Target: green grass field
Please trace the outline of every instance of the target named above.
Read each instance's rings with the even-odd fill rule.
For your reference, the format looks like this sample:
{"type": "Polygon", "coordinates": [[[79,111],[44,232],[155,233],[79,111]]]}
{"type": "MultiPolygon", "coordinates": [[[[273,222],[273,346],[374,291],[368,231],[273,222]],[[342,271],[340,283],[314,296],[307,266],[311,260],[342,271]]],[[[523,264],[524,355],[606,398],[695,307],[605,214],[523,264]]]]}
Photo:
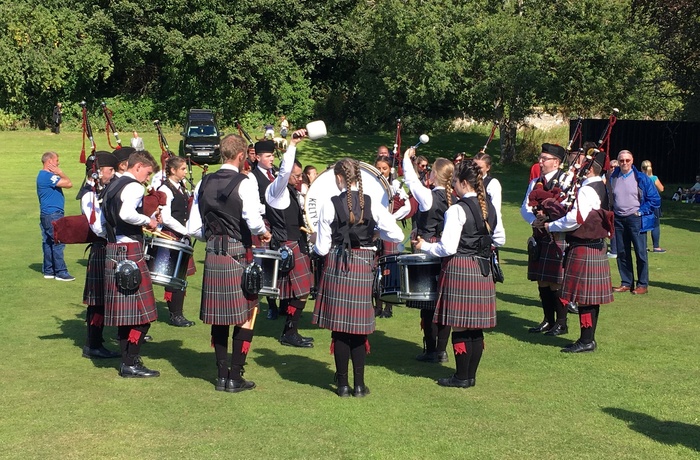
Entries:
{"type": "MultiPolygon", "coordinates": [[[[418,311],[396,306],[394,318],[378,320],[365,377],[373,393],[365,399],[339,399],[333,391],[334,360],[329,353],[330,333],[310,324],[311,301],[302,320],[302,333],[315,337],[315,349],[283,348],[277,341],[284,322],[265,320],[263,303],[245,374],[258,384],[254,391],[235,394],[214,391],[215,365],[208,327],[200,323],[186,330],[168,326],[162,287],[155,287],[161,319],[150,328],[155,340],[142,348],[145,364],[162,372],[161,378],[141,381],[120,378],[117,373],[118,360],[93,361],[80,357],[85,332],[82,293],[86,263],[83,244],[66,247],[67,266],[77,280],[69,284],[43,279],[41,272],[41,242],[35,180],[43,151],[54,150],[61,154],[61,166],[78,186],[85,168],[79,163],[80,133],[0,132],[2,219],[0,226],[0,351],[0,458],[376,458],[583,459],[624,458],[667,459],[700,457],[700,398],[698,241],[700,207],[663,200],[662,244],[667,254],[650,254],[650,290],[648,296],[616,295],[616,302],[602,307],[597,336],[599,348],[595,353],[571,356],[560,353],[559,348],[578,337],[578,318],[571,317],[569,335],[553,338],[529,334],[526,329],[542,320],[535,284],[527,281],[525,243],[530,231],[518,214],[527,179],[527,167],[511,166],[494,170],[504,187],[504,219],[508,242],[501,252],[506,283],[497,285],[498,326],[486,334],[486,348],[475,387],[465,390],[440,388],[434,381],[453,372],[453,357],[444,365],[418,363],[412,358],[422,350],[418,311]]],[[[370,162],[377,145],[393,143],[393,134],[360,137],[336,136],[300,145],[299,158],[320,167],[348,154],[370,162]]],[[[475,151],[486,138],[481,134],[451,134],[435,137],[421,150],[431,158],[461,150],[475,151]]],[[[197,320],[204,245],[196,245],[197,274],[190,279],[185,315],[197,320]]],[[[79,213],[74,189],[67,192],[66,214],[79,213]]],[[[158,151],[154,133],[143,133],[147,148],[158,151]]],[[[114,328],[106,328],[107,347],[116,349],[114,328]]],[[[173,148],[177,146],[178,133],[166,133],[173,148]]],[[[103,134],[97,134],[98,149],[108,146],[103,134]]],[[[619,284],[616,266],[612,260],[613,284],[619,284]]],[[[405,134],[404,144],[416,143],[405,134]]]]}

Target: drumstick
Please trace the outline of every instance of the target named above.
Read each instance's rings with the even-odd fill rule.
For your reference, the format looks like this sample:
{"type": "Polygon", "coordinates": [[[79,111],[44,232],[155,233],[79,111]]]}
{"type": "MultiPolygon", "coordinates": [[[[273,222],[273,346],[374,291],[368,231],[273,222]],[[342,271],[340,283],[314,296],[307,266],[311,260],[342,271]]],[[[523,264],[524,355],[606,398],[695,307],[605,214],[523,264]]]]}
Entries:
{"type": "Polygon", "coordinates": [[[315,232],[307,228],[303,226],[302,226],[298,228],[302,231],[308,234],[312,234],[315,232]]]}
{"type": "Polygon", "coordinates": [[[177,238],[172,236],[161,232],[156,230],[153,231],[149,230],[144,227],[143,229],[144,231],[160,238],[167,239],[172,241],[176,241],[179,239],[177,238]]]}
{"type": "Polygon", "coordinates": [[[241,326],[241,328],[246,329],[253,330],[254,328],[255,323],[258,311],[258,306],[255,306],[250,320],[249,320],[241,326]],[[248,326],[249,324],[249,327],[245,327],[248,326]]]}

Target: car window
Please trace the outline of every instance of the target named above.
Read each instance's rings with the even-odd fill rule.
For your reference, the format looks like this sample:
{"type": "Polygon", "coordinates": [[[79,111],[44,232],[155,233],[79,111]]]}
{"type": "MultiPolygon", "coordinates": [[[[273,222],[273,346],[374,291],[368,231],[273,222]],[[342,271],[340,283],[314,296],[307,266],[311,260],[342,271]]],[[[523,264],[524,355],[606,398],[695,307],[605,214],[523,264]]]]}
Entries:
{"type": "Polygon", "coordinates": [[[215,126],[211,125],[203,125],[201,126],[190,126],[188,132],[188,137],[199,137],[218,136],[217,131],[215,126]]]}

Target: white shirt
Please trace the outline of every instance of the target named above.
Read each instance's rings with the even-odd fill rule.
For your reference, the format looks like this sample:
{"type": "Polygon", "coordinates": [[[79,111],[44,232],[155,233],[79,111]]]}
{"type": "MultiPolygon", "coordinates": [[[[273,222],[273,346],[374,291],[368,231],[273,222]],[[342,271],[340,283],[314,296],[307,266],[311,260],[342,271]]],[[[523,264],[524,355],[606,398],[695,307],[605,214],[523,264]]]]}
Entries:
{"type": "Polygon", "coordinates": [[[107,234],[105,226],[105,221],[99,201],[96,198],[96,194],[94,191],[86,192],[81,199],[81,208],[83,215],[85,215],[89,224],[94,208],[95,214],[95,222],[89,225],[91,230],[98,236],[103,238],[107,238],[107,234]]]}
{"type": "MultiPolygon", "coordinates": [[[[242,201],[242,216],[252,233],[256,235],[265,234],[266,228],[260,210],[260,205],[258,191],[255,189],[254,182],[249,180],[252,174],[247,179],[243,179],[238,187],[238,192],[239,196],[242,201]]],[[[201,185],[201,179],[194,190],[194,199],[187,225],[187,234],[192,236],[200,240],[204,240],[202,219],[199,209],[199,189],[201,185]]],[[[230,164],[225,163],[221,166],[221,170],[229,169],[238,172],[238,168],[230,164]]]]}
{"type": "MultiPolygon", "coordinates": [[[[314,246],[314,251],[321,256],[328,254],[332,245],[332,236],[331,225],[335,218],[335,208],[331,200],[325,200],[321,206],[317,228],[317,233],[316,242],[314,246]]],[[[371,200],[371,213],[383,240],[398,243],[402,241],[404,237],[403,232],[387,209],[382,206],[381,201],[371,200]]],[[[357,190],[356,186],[351,190],[357,190]]]]}
{"type": "MultiPolygon", "coordinates": [[[[163,226],[164,226],[179,234],[183,235],[187,235],[187,228],[178,221],[172,216],[172,202],[174,198],[172,190],[167,186],[163,186],[158,189],[166,195],[166,205],[161,210],[161,214],[163,226]]],[[[182,185],[170,179],[167,180],[178,190],[182,185]]]]}
{"type": "Polygon", "coordinates": [[[287,187],[292,171],[294,164],[296,149],[295,145],[290,145],[287,149],[283,157],[277,176],[274,180],[267,188],[265,194],[265,199],[268,205],[275,209],[284,210],[290,206],[290,195],[287,187]]]}
{"type": "Polygon", "coordinates": [[[600,209],[601,205],[601,200],[596,191],[591,187],[585,186],[597,182],[602,182],[602,177],[595,176],[585,179],[582,183],[578,191],[576,199],[570,211],[563,217],[553,222],[549,223],[549,232],[556,232],[573,231],[582,225],[578,220],[578,213],[580,212],[581,221],[585,221],[591,211],[600,209]]]}
{"type": "MultiPolygon", "coordinates": [[[[467,216],[461,205],[455,204],[448,208],[445,214],[444,229],[440,241],[433,243],[424,240],[421,245],[421,251],[437,257],[447,257],[456,254],[464,225],[467,220],[467,216]]],[[[494,245],[498,246],[497,241],[505,243],[505,234],[502,227],[497,224],[493,232],[492,238],[494,245]]],[[[471,192],[464,194],[463,198],[476,197],[476,193],[471,192]]]]}
{"type": "MultiPolygon", "coordinates": [[[[521,215],[526,222],[531,225],[535,221],[536,217],[532,211],[532,207],[528,205],[529,196],[538,180],[538,178],[535,178],[529,183],[523,203],[522,203],[520,211],[521,215]]],[[[549,181],[560,169],[556,169],[548,173],[544,176],[546,181],[549,181]]]]}
{"type": "Polygon", "coordinates": [[[410,213],[411,207],[408,195],[403,188],[400,182],[396,179],[394,179],[391,184],[392,192],[392,201],[394,195],[398,194],[399,198],[404,199],[404,205],[400,208],[396,210],[392,213],[393,217],[398,221],[403,219],[410,213]]]}
{"type": "Polygon", "coordinates": [[[497,214],[497,224],[494,230],[493,238],[494,246],[499,247],[505,245],[506,240],[501,211],[502,201],[502,187],[499,181],[492,177],[491,180],[486,188],[487,195],[489,195],[491,202],[496,210],[497,214]]]}
{"type": "Polygon", "coordinates": [[[138,151],[142,151],[145,150],[143,139],[140,137],[132,137],[130,143],[131,147],[138,151]]]}
{"type": "MultiPolygon", "coordinates": [[[[406,155],[403,159],[403,166],[405,183],[419,204],[419,211],[425,212],[431,209],[433,204],[433,195],[431,190],[423,185],[413,167],[410,157],[406,155]]],[[[434,190],[444,189],[444,187],[435,186],[434,190]]]]}
{"type": "MultiPolygon", "coordinates": [[[[137,182],[131,182],[122,189],[119,197],[122,201],[122,205],[119,214],[120,219],[129,224],[140,226],[144,226],[150,224],[150,217],[139,213],[136,210],[142,203],[144,195],[144,189],[143,185],[137,182]]],[[[125,243],[136,242],[136,240],[123,235],[116,235],[117,243],[125,243]]],[[[126,172],[122,175],[134,179],[136,178],[130,173],[126,172]]]]}

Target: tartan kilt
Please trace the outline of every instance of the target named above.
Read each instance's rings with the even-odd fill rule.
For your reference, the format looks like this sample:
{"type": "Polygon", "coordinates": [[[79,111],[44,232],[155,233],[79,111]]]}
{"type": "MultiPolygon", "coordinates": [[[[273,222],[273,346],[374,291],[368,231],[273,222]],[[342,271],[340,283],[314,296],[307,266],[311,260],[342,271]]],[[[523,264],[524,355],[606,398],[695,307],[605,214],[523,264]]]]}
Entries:
{"type": "Polygon", "coordinates": [[[107,240],[99,240],[89,244],[90,252],[88,256],[88,263],[83,295],[83,304],[91,306],[99,305],[103,307],[105,300],[105,275],[106,253],[107,240]]]}
{"type": "Polygon", "coordinates": [[[474,256],[460,255],[444,258],[439,281],[439,295],[434,316],[433,322],[459,328],[480,329],[491,328],[496,325],[496,304],[495,285],[491,276],[482,276],[479,264],[474,256]]]}
{"type": "Polygon", "coordinates": [[[382,246],[382,250],[376,255],[380,257],[387,255],[398,254],[403,251],[399,251],[399,244],[402,244],[389,241],[382,240],[381,242],[382,246]]]}
{"type": "MultiPolygon", "coordinates": [[[[196,272],[196,268],[194,260],[194,255],[193,255],[189,259],[186,275],[191,276],[195,274],[196,272]]],[[[180,239],[182,237],[181,236],[166,228],[162,229],[162,233],[166,234],[173,237],[180,239]]]]}
{"type": "Polygon", "coordinates": [[[314,309],[312,323],[332,331],[363,335],[372,333],[375,329],[374,309],[372,303],[373,266],[375,255],[375,251],[367,249],[353,249],[348,256],[346,266],[343,256],[345,252],[342,247],[333,247],[325,259],[325,264],[314,309]]]}
{"type": "Polygon", "coordinates": [[[556,237],[552,236],[553,240],[538,240],[537,242],[540,246],[540,254],[538,260],[528,263],[528,269],[527,278],[531,281],[540,281],[552,283],[561,284],[563,279],[563,259],[566,246],[566,242],[562,234],[556,234],[556,237]]]}
{"type": "Polygon", "coordinates": [[[145,324],[155,321],[157,317],[156,303],[152,287],[151,277],[144,257],[143,244],[139,242],[131,243],[107,243],[106,250],[105,277],[104,289],[105,293],[105,314],[104,325],[109,326],[129,326],[145,324]],[[139,267],[142,279],[139,287],[132,291],[126,291],[117,287],[115,272],[117,262],[128,259],[136,262],[139,267]]]}
{"type": "Polygon", "coordinates": [[[300,298],[309,294],[313,283],[313,275],[311,271],[310,260],[308,254],[303,254],[297,241],[287,241],[285,244],[293,251],[294,263],[294,268],[284,276],[279,276],[278,281],[278,288],[280,292],[279,298],[282,300],[300,298]]]}
{"type": "Polygon", "coordinates": [[[592,305],[607,304],[613,301],[612,285],[609,262],[606,253],[605,246],[601,249],[584,245],[576,245],[568,247],[565,263],[565,272],[562,289],[562,298],[584,305],[592,305]]]}
{"type": "Polygon", "coordinates": [[[200,318],[205,324],[216,325],[223,325],[242,324],[249,320],[258,301],[257,295],[247,297],[243,292],[241,282],[243,271],[246,265],[245,258],[245,249],[242,243],[229,237],[226,254],[218,255],[213,252],[223,237],[216,235],[212,235],[207,242],[202,287],[200,318]]]}

